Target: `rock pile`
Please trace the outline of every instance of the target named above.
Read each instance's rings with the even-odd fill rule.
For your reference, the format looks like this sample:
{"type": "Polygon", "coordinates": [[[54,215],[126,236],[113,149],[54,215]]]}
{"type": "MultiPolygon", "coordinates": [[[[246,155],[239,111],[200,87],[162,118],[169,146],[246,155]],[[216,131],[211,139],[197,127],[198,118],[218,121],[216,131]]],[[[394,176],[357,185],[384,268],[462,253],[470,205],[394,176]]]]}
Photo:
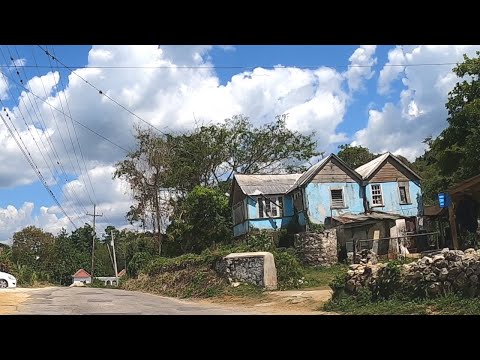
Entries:
{"type": "MultiPolygon", "coordinates": [[[[468,294],[472,296],[480,295],[480,250],[468,249],[464,252],[459,250],[450,250],[447,247],[438,254],[431,257],[426,256],[412,263],[401,265],[400,280],[403,284],[411,285],[415,287],[424,289],[427,296],[435,296],[452,292],[460,292],[468,294]]],[[[386,264],[369,264],[368,262],[363,264],[352,264],[347,274],[347,279],[345,288],[348,293],[356,293],[361,288],[366,286],[371,287],[378,283],[379,276],[386,276],[385,272],[386,264]]]]}
{"type": "MultiPolygon", "coordinates": [[[[378,262],[378,257],[375,253],[370,250],[366,249],[364,249],[357,253],[356,254],[356,259],[355,264],[377,264],[378,262]]],[[[348,257],[349,262],[352,262],[353,254],[354,253],[350,253],[349,259],[348,257]]]]}

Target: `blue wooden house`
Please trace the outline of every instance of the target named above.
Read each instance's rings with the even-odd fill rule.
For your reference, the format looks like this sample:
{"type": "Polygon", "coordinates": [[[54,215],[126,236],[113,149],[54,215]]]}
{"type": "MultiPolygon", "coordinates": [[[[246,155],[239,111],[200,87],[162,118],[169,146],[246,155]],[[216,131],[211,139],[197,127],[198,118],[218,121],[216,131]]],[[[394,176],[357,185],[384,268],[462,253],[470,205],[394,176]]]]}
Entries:
{"type": "Polygon", "coordinates": [[[234,175],[230,200],[232,205],[234,225],[234,236],[240,236],[253,229],[265,229],[276,230],[287,227],[293,220],[300,229],[305,229],[308,222],[323,224],[326,217],[340,215],[346,213],[364,213],[362,180],[361,176],[351,169],[340,159],[336,155],[332,154],[310,167],[304,174],[268,175],[234,175]]]}
{"type": "Polygon", "coordinates": [[[302,174],[263,175],[251,175],[235,174],[233,179],[232,188],[230,196],[230,202],[232,206],[234,229],[234,236],[239,236],[247,233],[252,229],[262,229],[277,230],[281,228],[286,228],[288,224],[294,216],[293,205],[293,200],[291,196],[287,194],[288,191],[302,174]]]}
{"type": "Polygon", "coordinates": [[[415,217],[420,215],[422,204],[422,199],[420,183],[421,177],[391,153],[388,152],[357,168],[356,172],[362,176],[364,182],[367,205],[365,211],[371,210],[411,217],[415,217]]]}

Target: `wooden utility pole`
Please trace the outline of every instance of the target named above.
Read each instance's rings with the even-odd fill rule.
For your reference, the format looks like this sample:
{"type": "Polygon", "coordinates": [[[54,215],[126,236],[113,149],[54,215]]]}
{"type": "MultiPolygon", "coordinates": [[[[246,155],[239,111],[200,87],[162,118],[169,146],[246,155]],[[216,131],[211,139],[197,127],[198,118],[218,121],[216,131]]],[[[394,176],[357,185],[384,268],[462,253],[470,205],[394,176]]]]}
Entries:
{"type": "Polygon", "coordinates": [[[89,216],[93,216],[93,227],[92,242],[92,246],[91,265],[91,276],[92,282],[93,284],[94,276],[94,253],[95,247],[96,227],[96,217],[101,216],[99,217],[103,216],[103,212],[102,214],[96,214],[96,204],[94,204],[93,207],[93,214],[86,213],[88,214],[85,215],[89,216]]]}
{"type": "Polygon", "coordinates": [[[114,239],[114,232],[112,229],[111,236],[112,238],[111,243],[113,250],[114,267],[116,280],[116,286],[120,285],[119,284],[118,279],[118,272],[116,258],[115,246],[114,239]]]}

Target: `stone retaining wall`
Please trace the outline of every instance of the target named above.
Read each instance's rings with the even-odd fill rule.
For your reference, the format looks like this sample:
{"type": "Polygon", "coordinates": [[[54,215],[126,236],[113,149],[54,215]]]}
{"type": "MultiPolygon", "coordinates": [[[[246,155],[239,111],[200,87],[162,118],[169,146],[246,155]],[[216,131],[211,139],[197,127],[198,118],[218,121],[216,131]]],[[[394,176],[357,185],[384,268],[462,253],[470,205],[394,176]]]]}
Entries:
{"type": "Polygon", "coordinates": [[[328,267],[337,263],[338,262],[336,229],[330,229],[319,233],[313,232],[307,232],[295,234],[294,247],[299,258],[305,265],[314,266],[321,266],[328,267]]]}
{"type": "MultiPolygon", "coordinates": [[[[445,294],[451,292],[459,292],[468,294],[471,296],[480,296],[480,250],[468,249],[464,252],[459,250],[450,250],[447,247],[438,254],[431,257],[426,256],[414,262],[400,266],[401,272],[400,271],[401,282],[425,289],[427,296],[435,296],[445,294]]],[[[367,286],[371,287],[376,284],[379,277],[383,275],[387,264],[355,264],[350,266],[347,277],[346,287],[345,288],[348,293],[357,293],[359,289],[367,286]]]]}
{"type": "Polygon", "coordinates": [[[249,283],[266,288],[268,290],[273,290],[277,288],[277,274],[273,254],[268,252],[251,252],[247,253],[233,253],[223,258],[222,264],[217,267],[217,271],[220,271],[231,283],[240,282],[244,282],[249,283]]]}

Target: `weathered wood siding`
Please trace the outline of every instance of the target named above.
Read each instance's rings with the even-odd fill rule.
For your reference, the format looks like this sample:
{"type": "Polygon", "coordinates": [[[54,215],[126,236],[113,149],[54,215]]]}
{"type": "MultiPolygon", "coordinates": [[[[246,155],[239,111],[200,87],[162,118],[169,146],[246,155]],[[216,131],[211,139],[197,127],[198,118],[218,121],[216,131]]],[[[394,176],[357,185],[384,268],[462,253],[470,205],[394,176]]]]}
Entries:
{"type": "Polygon", "coordinates": [[[236,181],[234,181],[233,197],[232,204],[235,204],[239,202],[245,198],[246,196],[242,191],[240,187],[236,181]]]}
{"type": "Polygon", "coordinates": [[[356,182],[344,169],[344,167],[334,159],[330,159],[321,169],[310,182],[315,183],[331,183],[356,182]]]}
{"type": "Polygon", "coordinates": [[[394,182],[399,181],[419,181],[414,176],[409,173],[402,167],[396,164],[388,158],[387,161],[381,166],[378,169],[369,180],[369,183],[394,182]]]}

